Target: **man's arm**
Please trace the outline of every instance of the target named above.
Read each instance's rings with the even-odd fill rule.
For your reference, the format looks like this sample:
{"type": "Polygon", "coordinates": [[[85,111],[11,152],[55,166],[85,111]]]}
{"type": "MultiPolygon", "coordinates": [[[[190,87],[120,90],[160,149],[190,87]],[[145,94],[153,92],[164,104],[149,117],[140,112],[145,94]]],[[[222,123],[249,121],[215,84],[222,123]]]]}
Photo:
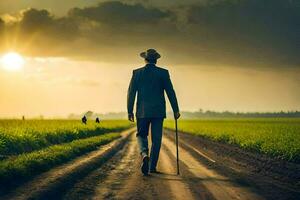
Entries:
{"type": "Polygon", "coordinates": [[[135,77],[135,73],[133,70],[133,74],[129,85],[127,96],[127,104],[128,118],[130,121],[134,121],[134,117],[133,110],[135,99],[137,89],[135,77]]]}
{"type": "Polygon", "coordinates": [[[170,77],[169,72],[167,71],[165,80],[165,84],[164,87],[167,94],[168,98],[170,102],[174,113],[174,116],[177,120],[180,117],[178,104],[176,95],[174,90],[173,87],[170,77]]]}

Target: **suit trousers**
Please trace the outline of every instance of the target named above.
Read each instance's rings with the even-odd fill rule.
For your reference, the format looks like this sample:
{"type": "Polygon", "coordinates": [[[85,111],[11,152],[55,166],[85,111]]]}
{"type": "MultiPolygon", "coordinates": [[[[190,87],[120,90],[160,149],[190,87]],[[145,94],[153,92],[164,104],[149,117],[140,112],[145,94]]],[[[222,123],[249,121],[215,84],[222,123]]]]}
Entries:
{"type": "Polygon", "coordinates": [[[139,148],[141,155],[145,154],[149,154],[148,144],[148,140],[149,128],[151,124],[151,140],[152,142],[150,156],[150,170],[152,170],[156,169],[157,161],[158,163],[159,154],[161,146],[162,136],[163,124],[164,118],[137,118],[137,139],[139,148]]]}

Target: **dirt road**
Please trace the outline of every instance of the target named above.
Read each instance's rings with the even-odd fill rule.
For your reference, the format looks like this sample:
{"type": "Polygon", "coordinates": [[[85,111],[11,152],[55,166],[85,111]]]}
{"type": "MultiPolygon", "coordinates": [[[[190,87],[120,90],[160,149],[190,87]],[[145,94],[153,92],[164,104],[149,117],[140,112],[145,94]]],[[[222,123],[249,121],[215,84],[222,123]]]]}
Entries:
{"type": "Polygon", "coordinates": [[[252,192],[249,188],[241,186],[231,182],[230,178],[222,176],[214,171],[209,169],[191,156],[190,153],[183,149],[180,149],[181,167],[181,176],[176,176],[174,144],[170,139],[165,137],[163,140],[163,145],[158,166],[158,169],[162,174],[152,174],[146,177],[141,175],[139,170],[140,160],[137,148],[137,144],[133,135],[126,146],[113,158],[103,166],[90,174],[78,183],[61,198],[70,200],[73,199],[218,199],[222,200],[231,199],[262,199],[261,197],[252,192]]]}
{"type": "MultiPolygon", "coordinates": [[[[293,196],[278,196],[276,193],[269,195],[269,188],[265,193],[259,190],[251,184],[239,181],[230,173],[222,172],[215,165],[222,166],[222,161],[213,157],[208,153],[199,149],[199,145],[191,145],[194,143],[186,141],[184,145],[183,134],[180,146],[180,176],[176,175],[175,145],[173,139],[173,133],[163,137],[163,142],[158,165],[159,174],[151,174],[148,176],[143,176],[140,171],[140,159],[135,134],[131,135],[123,147],[109,159],[103,163],[94,162],[93,167],[87,172],[64,179],[64,170],[75,165],[79,165],[83,160],[88,158],[88,156],[84,156],[76,161],[57,168],[43,175],[31,184],[27,184],[27,188],[22,186],[16,190],[19,192],[14,192],[3,199],[62,199],[66,200],[87,199],[151,199],[178,199],[191,200],[195,199],[208,200],[214,199],[219,200],[249,200],[272,199],[278,197],[277,199],[293,199],[293,196]],[[56,186],[55,179],[62,179],[64,187],[56,186]],[[50,184],[54,183],[51,187],[56,189],[47,190],[50,184]],[[46,180],[47,178],[53,176],[53,178],[46,180]],[[39,192],[43,190],[48,192],[39,192]],[[183,147],[188,145],[188,148],[183,147]]],[[[90,157],[94,156],[99,153],[92,153],[90,157]]]]}

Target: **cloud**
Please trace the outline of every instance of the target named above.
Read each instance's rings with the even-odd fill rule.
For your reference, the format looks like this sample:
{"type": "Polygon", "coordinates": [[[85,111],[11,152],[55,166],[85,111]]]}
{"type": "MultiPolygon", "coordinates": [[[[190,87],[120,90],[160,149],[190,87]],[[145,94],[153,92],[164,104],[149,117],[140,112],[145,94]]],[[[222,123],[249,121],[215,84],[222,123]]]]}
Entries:
{"type": "MultiPolygon", "coordinates": [[[[163,53],[164,60],[171,64],[200,65],[225,65],[250,67],[255,66],[276,67],[282,68],[287,66],[300,67],[299,48],[300,38],[300,6],[298,1],[274,0],[242,0],[238,1],[228,0],[211,1],[195,3],[185,5],[166,7],[167,3],[162,7],[154,7],[147,3],[127,3],[119,1],[106,1],[90,7],[71,9],[65,17],[56,17],[47,10],[29,9],[21,12],[22,19],[12,25],[5,24],[5,28],[12,31],[19,30],[19,41],[31,41],[26,53],[35,56],[62,56],[116,63],[121,62],[130,63],[137,59],[137,54],[148,47],[156,48],[163,53]]],[[[3,23],[0,20],[0,31],[3,23]]]]}
{"type": "Polygon", "coordinates": [[[40,10],[32,8],[21,12],[22,17],[20,21],[11,25],[7,25],[8,32],[19,32],[19,41],[30,41],[27,54],[41,57],[44,56],[59,56],[76,57],[82,59],[98,59],[102,61],[116,62],[116,53],[119,60],[127,59],[130,51],[135,57],[138,52],[145,48],[150,44],[154,45],[164,43],[162,40],[170,38],[176,27],[170,12],[161,10],[157,8],[145,7],[140,4],[127,4],[113,1],[98,4],[97,6],[84,8],[81,9],[77,8],[72,9],[66,17],[56,17],[46,10],[40,10]]]}
{"type": "Polygon", "coordinates": [[[170,12],[161,10],[157,8],[147,8],[140,4],[126,4],[116,1],[108,2],[101,3],[94,7],[80,8],[75,8],[70,10],[69,15],[72,16],[78,16],[82,17],[102,23],[109,24],[117,25],[142,24],[154,24],[161,20],[165,18],[170,17],[170,12]]]}
{"type": "Polygon", "coordinates": [[[19,25],[24,33],[26,34],[30,34],[38,32],[42,35],[46,36],[49,38],[61,38],[65,40],[67,38],[69,39],[74,37],[78,37],[78,23],[72,19],[67,17],[55,18],[49,11],[44,9],[40,10],[34,9],[35,8],[31,8],[24,11],[22,11],[22,18],[17,25],[19,25]]]}
{"type": "Polygon", "coordinates": [[[272,64],[276,64],[299,65],[300,63],[298,58],[300,38],[300,5],[296,1],[274,0],[245,0],[241,1],[215,1],[206,5],[189,7],[187,17],[187,23],[193,31],[201,37],[206,38],[205,44],[214,47],[222,52],[229,52],[233,58],[231,59],[246,60],[254,59],[262,62],[266,62],[272,64]]]}
{"type": "Polygon", "coordinates": [[[51,26],[54,22],[53,16],[50,15],[49,11],[45,10],[46,9],[41,10],[33,9],[28,9],[23,12],[23,17],[20,23],[23,27],[33,31],[38,28],[43,28],[51,26]]]}

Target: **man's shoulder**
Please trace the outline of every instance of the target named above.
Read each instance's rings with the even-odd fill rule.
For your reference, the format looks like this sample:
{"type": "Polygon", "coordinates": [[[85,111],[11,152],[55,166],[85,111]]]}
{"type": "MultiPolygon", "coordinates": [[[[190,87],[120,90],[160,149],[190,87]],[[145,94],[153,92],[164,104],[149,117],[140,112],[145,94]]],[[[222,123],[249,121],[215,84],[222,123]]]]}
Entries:
{"type": "Polygon", "coordinates": [[[164,77],[168,77],[169,75],[169,71],[167,69],[160,67],[157,66],[156,69],[158,72],[159,75],[160,73],[160,76],[164,77]]]}
{"type": "Polygon", "coordinates": [[[144,66],[145,67],[140,67],[133,70],[134,73],[137,72],[141,71],[146,67],[144,66]]]}
{"type": "Polygon", "coordinates": [[[157,66],[156,65],[156,69],[162,72],[167,73],[169,71],[167,69],[157,66]]]}
{"type": "MultiPolygon", "coordinates": [[[[156,65],[154,69],[160,73],[165,74],[169,73],[168,72],[168,70],[164,68],[157,66],[156,65]]],[[[145,70],[146,66],[142,66],[144,67],[140,67],[133,70],[133,73],[136,74],[137,72],[137,74],[145,70]]]]}

